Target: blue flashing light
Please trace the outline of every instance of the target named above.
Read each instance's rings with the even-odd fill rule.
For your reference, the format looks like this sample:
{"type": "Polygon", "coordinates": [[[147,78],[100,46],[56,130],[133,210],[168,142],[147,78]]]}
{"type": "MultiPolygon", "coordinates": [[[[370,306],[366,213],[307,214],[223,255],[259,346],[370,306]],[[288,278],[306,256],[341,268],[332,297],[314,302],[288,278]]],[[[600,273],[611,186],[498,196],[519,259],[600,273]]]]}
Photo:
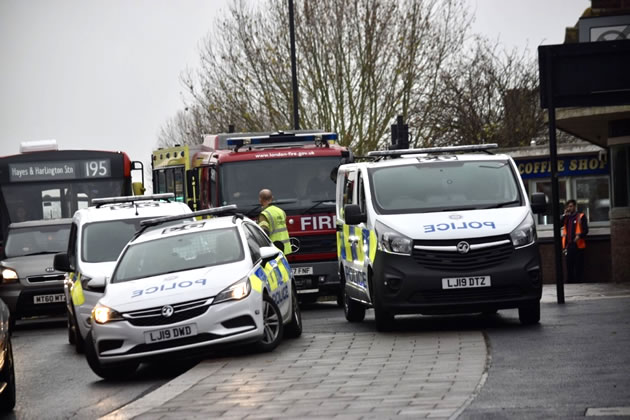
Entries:
{"type": "Polygon", "coordinates": [[[239,148],[245,146],[259,146],[288,143],[324,143],[333,144],[337,141],[338,137],[337,133],[309,133],[303,134],[279,133],[270,135],[244,138],[229,138],[226,142],[229,147],[234,147],[239,148]]]}

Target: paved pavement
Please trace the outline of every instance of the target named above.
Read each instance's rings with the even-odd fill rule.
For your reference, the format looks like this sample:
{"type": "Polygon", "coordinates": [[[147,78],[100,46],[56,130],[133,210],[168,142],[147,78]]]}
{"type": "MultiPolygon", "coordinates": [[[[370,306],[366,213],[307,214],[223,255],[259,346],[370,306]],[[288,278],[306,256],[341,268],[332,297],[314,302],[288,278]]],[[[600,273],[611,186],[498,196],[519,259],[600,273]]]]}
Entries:
{"type": "MultiPolygon", "coordinates": [[[[285,340],[273,353],[232,355],[204,360],[191,370],[143,397],[105,417],[109,419],[139,419],[224,418],[228,419],[297,418],[380,419],[387,418],[455,418],[464,411],[479,393],[486,381],[490,357],[483,333],[475,330],[382,333],[366,332],[309,333],[306,329],[300,340],[285,340]]],[[[565,300],[569,302],[579,300],[630,297],[630,285],[598,284],[565,284],[565,300]]],[[[544,285],[543,302],[557,302],[556,285],[544,285]]]]}

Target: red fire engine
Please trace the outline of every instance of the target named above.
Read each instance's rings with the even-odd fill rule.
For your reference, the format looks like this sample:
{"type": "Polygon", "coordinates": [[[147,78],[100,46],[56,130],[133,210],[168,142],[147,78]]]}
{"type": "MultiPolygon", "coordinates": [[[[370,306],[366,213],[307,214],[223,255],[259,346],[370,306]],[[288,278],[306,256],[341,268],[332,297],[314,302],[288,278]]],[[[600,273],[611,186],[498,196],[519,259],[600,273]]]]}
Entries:
{"type": "MultiPolygon", "coordinates": [[[[301,302],[312,302],[320,296],[340,296],[336,244],[335,201],[335,176],[338,165],[353,161],[351,152],[337,143],[337,134],[311,131],[297,131],[289,133],[231,133],[205,136],[203,147],[190,157],[192,168],[186,173],[188,201],[200,209],[232,204],[236,204],[243,213],[252,218],[256,218],[260,211],[258,192],[265,187],[272,191],[275,204],[286,212],[288,228],[293,252],[288,257],[296,282],[301,302]]],[[[156,190],[154,181],[154,192],[169,192],[156,190]]]]}

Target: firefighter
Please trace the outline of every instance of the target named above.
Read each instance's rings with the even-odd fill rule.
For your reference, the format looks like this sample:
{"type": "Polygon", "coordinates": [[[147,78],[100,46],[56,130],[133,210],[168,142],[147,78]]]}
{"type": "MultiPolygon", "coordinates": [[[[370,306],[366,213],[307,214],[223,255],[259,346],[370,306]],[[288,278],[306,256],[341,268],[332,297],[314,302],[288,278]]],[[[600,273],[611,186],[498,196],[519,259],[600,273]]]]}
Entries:
{"type": "Polygon", "coordinates": [[[563,252],[566,256],[567,276],[567,283],[580,283],[583,281],[584,263],[584,253],[586,246],[586,242],[585,238],[588,232],[588,228],[587,219],[583,212],[577,212],[577,204],[575,200],[571,199],[567,203],[564,214],[561,219],[563,252]]]}
{"type": "Polygon", "coordinates": [[[261,227],[267,234],[276,247],[281,250],[286,255],[291,253],[291,249],[286,220],[286,213],[278,207],[272,204],[273,198],[271,190],[267,189],[262,189],[259,193],[259,202],[262,208],[261,212],[259,216],[258,222],[261,227]]]}

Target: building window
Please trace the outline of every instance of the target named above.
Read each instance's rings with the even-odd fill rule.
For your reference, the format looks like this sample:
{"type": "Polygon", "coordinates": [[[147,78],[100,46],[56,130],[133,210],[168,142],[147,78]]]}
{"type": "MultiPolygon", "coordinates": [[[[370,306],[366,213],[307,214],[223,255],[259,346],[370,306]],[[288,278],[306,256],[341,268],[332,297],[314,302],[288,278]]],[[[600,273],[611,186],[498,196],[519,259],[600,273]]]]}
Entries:
{"type": "Polygon", "coordinates": [[[579,178],[575,179],[575,190],[576,194],[574,196],[578,204],[578,209],[586,215],[589,223],[598,222],[604,222],[609,221],[610,200],[609,197],[609,185],[607,177],[590,177],[588,178],[579,178]]]}

